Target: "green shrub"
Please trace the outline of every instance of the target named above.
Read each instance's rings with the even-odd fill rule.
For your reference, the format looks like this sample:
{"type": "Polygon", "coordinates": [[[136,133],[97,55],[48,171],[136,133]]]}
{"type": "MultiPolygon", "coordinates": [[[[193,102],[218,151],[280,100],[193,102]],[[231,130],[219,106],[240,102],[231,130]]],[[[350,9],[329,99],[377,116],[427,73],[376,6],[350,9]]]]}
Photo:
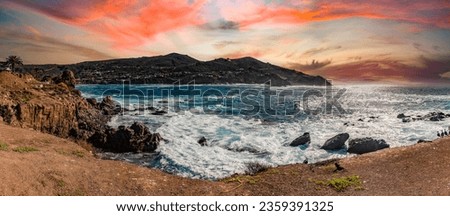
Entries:
{"type": "Polygon", "coordinates": [[[355,187],[355,189],[360,190],[362,189],[362,183],[360,177],[356,175],[352,175],[350,176],[335,178],[334,178],[324,181],[314,181],[316,184],[321,185],[332,187],[334,189],[339,192],[343,191],[350,187],[355,187]]]}
{"type": "Polygon", "coordinates": [[[8,151],[9,146],[7,146],[9,145],[0,141],[0,151],[8,151]]]}
{"type": "Polygon", "coordinates": [[[21,153],[25,153],[37,151],[39,150],[33,147],[27,146],[20,146],[22,147],[17,147],[12,150],[15,152],[21,153]]]}

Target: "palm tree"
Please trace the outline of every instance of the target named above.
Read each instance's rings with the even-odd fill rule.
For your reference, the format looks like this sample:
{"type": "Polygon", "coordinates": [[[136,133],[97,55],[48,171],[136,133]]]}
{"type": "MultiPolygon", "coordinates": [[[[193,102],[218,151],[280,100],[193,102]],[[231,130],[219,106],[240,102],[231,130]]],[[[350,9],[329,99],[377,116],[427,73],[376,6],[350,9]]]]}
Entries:
{"type": "Polygon", "coordinates": [[[6,65],[7,65],[11,68],[12,72],[15,72],[16,66],[20,66],[23,65],[23,62],[21,58],[17,56],[10,56],[6,58],[6,65]]]}

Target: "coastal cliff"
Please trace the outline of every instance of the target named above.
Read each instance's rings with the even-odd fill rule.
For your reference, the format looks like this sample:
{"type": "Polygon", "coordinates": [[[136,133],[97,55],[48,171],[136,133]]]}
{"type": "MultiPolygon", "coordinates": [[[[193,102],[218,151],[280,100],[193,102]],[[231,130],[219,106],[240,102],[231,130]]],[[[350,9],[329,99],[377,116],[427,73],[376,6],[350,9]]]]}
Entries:
{"type": "Polygon", "coordinates": [[[19,75],[8,72],[0,72],[0,120],[7,124],[18,127],[29,128],[46,133],[52,134],[64,138],[71,138],[78,141],[86,141],[101,149],[116,152],[123,152],[154,151],[158,146],[160,138],[159,134],[152,134],[145,126],[137,124],[133,127],[127,128],[123,126],[118,129],[110,128],[107,124],[111,117],[121,112],[120,105],[116,104],[109,96],[99,103],[91,99],[87,100],[83,98],[78,90],[74,89],[75,83],[75,79],[72,71],[66,71],[59,76],[52,77],[51,82],[40,82],[36,80],[30,75],[19,75]],[[117,143],[117,137],[121,137],[120,143],[117,143]]]}

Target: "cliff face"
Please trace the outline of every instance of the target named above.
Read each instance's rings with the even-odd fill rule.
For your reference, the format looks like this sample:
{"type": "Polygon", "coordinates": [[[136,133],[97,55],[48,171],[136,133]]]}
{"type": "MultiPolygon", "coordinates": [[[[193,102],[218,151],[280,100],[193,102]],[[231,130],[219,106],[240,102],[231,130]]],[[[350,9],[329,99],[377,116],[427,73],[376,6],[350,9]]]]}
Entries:
{"type": "Polygon", "coordinates": [[[97,125],[99,127],[107,122],[107,118],[102,116],[99,110],[95,109],[81,97],[78,91],[68,87],[65,83],[53,84],[39,82],[30,76],[23,75],[22,77],[6,72],[0,72],[0,90],[1,94],[0,103],[0,116],[5,123],[15,126],[26,128],[30,128],[47,133],[53,134],[60,137],[67,137],[71,136],[75,138],[86,139],[90,134],[89,128],[82,128],[87,120],[93,120],[98,121],[90,123],[91,127],[97,125]]]}
{"type": "Polygon", "coordinates": [[[86,141],[101,149],[116,152],[141,152],[139,151],[152,152],[157,148],[162,138],[156,133],[151,133],[145,125],[136,123],[129,127],[122,126],[117,130],[106,125],[111,116],[118,114],[121,110],[120,105],[113,101],[111,97],[106,97],[99,104],[93,99],[87,100],[81,97],[79,91],[73,88],[75,84],[73,72],[66,71],[59,76],[54,77],[50,83],[44,83],[36,81],[31,75],[15,75],[9,72],[0,72],[0,120],[10,125],[24,128],[28,128],[55,135],[60,137],[86,141]]]}

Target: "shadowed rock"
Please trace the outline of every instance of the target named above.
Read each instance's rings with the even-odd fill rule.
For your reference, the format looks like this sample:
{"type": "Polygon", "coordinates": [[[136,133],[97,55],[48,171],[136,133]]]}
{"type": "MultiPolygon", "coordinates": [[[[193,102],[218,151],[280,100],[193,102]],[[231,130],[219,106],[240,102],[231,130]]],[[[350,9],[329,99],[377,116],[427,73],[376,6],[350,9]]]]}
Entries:
{"type": "Polygon", "coordinates": [[[341,133],[327,140],[323,146],[322,145],[321,149],[328,150],[336,150],[341,149],[345,146],[345,142],[348,140],[349,136],[349,134],[347,133],[341,133]]]}
{"type": "Polygon", "coordinates": [[[105,115],[116,115],[120,113],[121,111],[121,107],[119,103],[113,100],[111,96],[106,96],[99,105],[98,108],[103,111],[101,112],[105,115]]]}
{"type": "Polygon", "coordinates": [[[296,147],[302,145],[307,145],[311,142],[310,135],[307,131],[306,133],[305,133],[301,136],[297,138],[289,144],[289,146],[296,147]]]}
{"type": "Polygon", "coordinates": [[[372,138],[357,138],[359,139],[354,139],[349,141],[349,147],[347,151],[348,152],[350,153],[361,154],[372,152],[382,149],[391,147],[382,139],[378,140],[376,140],[372,138]]]}
{"type": "Polygon", "coordinates": [[[205,137],[203,137],[199,139],[198,142],[201,146],[207,146],[207,141],[205,137]]]}
{"type": "Polygon", "coordinates": [[[397,118],[403,119],[402,120],[402,122],[406,123],[414,121],[428,120],[429,121],[441,121],[450,116],[449,114],[447,114],[440,112],[431,112],[425,115],[407,116],[404,114],[403,113],[398,115],[397,118]]]}
{"type": "Polygon", "coordinates": [[[86,101],[90,104],[95,107],[97,107],[97,100],[94,98],[87,98],[86,101]]]}
{"type": "Polygon", "coordinates": [[[156,150],[162,138],[158,133],[151,134],[149,130],[143,123],[135,123],[129,127],[120,126],[116,129],[110,128],[105,131],[100,131],[93,135],[89,140],[95,147],[101,148],[109,151],[116,152],[152,152],[156,150]]]}

